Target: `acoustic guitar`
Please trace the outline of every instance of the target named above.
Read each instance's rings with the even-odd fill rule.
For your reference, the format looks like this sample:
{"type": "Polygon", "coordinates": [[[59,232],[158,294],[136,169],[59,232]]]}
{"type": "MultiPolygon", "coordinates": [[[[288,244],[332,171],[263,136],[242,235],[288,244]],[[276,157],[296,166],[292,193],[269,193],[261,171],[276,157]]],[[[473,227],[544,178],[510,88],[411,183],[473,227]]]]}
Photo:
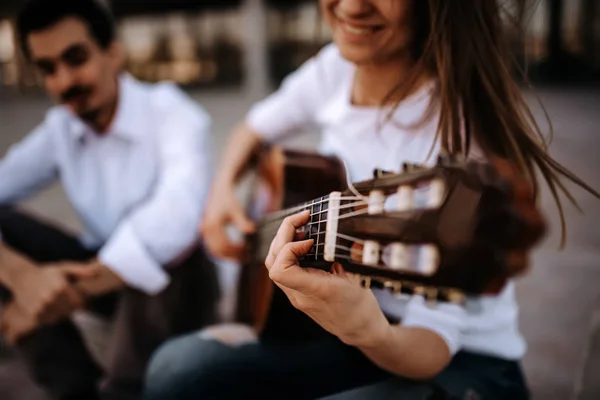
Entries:
{"type": "Polygon", "coordinates": [[[280,289],[271,282],[264,264],[271,243],[284,217],[310,209],[310,220],[303,229],[307,238],[315,239],[313,247],[299,262],[302,267],[329,269],[334,261],[342,264],[346,271],[359,274],[364,287],[387,289],[398,296],[421,294],[430,302],[463,302],[471,296],[499,292],[507,280],[524,272],[526,265],[521,258],[513,256],[521,249],[529,248],[542,237],[545,229],[542,221],[526,230],[526,217],[519,214],[510,182],[503,178],[492,165],[450,157],[439,157],[436,165],[428,168],[413,164],[403,164],[400,174],[375,170],[372,179],[348,185],[343,164],[337,158],[269,146],[261,150],[257,161],[256,177],[249,214],[257,223],[256,233],[247,237],[248,249],[242,268],[238,291],[237,320],[251,325],[264,337],[290,340],[324,335],[324,331],[307,316],[294,308],[280,289]]]}

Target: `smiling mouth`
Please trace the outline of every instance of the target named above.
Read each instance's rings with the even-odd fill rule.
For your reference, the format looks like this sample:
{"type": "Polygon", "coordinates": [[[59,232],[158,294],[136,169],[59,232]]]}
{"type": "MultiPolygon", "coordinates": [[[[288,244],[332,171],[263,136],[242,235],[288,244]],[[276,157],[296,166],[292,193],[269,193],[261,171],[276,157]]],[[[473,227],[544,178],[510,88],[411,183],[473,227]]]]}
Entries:
{"type": "Polygon", "coordinates": [[[338,19],[341,27],[344,31],[350,34],[360,36],[365,36],[373,34],[378,32],[384,29],[386,27],[383,25],[379,25],[361,26],[353,25],[340,19],[338,19]]]}

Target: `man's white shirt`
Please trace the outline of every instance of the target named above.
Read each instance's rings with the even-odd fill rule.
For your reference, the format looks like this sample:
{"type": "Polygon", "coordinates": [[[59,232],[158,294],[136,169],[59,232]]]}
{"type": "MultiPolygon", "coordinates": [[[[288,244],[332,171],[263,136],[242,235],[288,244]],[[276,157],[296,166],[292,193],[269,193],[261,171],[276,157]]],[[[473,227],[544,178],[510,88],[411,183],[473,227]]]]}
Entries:
{"type": "Polygon", "coordinates": [[[200,222],[212,175],[212,149],[210,141],[211,120],[206,111],[171,83],[150,84],[139,82],[126,73],[119,78],[119,96],[116,116],[107,134],[99,135],[62,105],[49,110],[43,122],[20,142],[12,146],[0,162],[0,204],[9,205],[18,203],[59,179],[85,230],[81,240],[88,248],[99,249],[98,258],[126,281],[128,285],[150,294],[160,292],[170,281],[164,268],[184,254],[197,243],[200,222]]]}

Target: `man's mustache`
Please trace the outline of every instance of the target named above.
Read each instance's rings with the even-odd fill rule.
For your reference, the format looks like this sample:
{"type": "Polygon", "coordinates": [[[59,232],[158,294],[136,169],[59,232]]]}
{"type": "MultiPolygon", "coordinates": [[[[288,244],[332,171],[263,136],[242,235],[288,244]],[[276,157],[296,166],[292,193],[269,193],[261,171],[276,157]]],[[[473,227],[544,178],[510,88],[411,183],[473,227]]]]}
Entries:
{"type": "Polygon", "coordinates": [[[72,87],[63,92],[60,96],[60,98],[62,102],[66,102],[73,99],[83,95],[88,95],[92,90],[90,87],[86,86],[72,86],[72,87]]]}

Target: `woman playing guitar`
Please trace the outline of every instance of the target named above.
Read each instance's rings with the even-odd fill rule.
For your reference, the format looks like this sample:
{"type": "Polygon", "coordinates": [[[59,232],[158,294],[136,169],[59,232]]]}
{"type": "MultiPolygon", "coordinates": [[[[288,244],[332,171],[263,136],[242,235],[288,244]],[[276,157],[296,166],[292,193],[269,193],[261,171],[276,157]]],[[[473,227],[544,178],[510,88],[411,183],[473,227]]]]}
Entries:
{"type": "MultiPolygon", "coordinates": [[[[517,18],[527,10],[525,1],[477,0],[319,0],[322,13],[331,30],[334,41],[287,78],[276,92],[255,105],[233,134],[215,181],[202,230],[206,245],[215,256],[239,258],[244,249],[229,242],[224,229],[229,222],[249,234],[255,227],[234,195],[235,184],[259,144],[272,141],[309,125],[317,125],[323,133],[319,151],[343,159],[353,182],[371,177],[375,168],[397,172],[404,161],[431,165],[439,152],[458,154],[471,158],[495,160],[500,172],[519,194],[519,208],[535,240],[542,221],[534,203],[539,170],[561,208],[557,190],[567,193],[559,178],[564,177],[593,191],[550,157],[545,150],[539,130],[510,72],[505,12],[517,18]]],[[[297,228],[307,223],[308,214],[301,213],[284,220],[265,260],[271,278],[291,304],[319,325],[322,333],[305,337],[270,334],[249,342],[232,344],[224,335],[183,337],[166,344],[155,356],[148,374],[146,399],[252,398],[309,399],[331,396],[336,399],[431,398],[482,399],[528,399],[528,390],[519,363],[527,347],[518,327],[518,308],[513,281],[509,281],[497,295],[481,296],[472,308],[450,303],[431,307],[418,294],[405,300],[359,287],[336,263],[329,272],[299,268],[297,258],[311,249],[312,241],[292,242],[297,228]]],[[[528,245],[524,246],[520,261],[525,263],[528,245]]]]}

